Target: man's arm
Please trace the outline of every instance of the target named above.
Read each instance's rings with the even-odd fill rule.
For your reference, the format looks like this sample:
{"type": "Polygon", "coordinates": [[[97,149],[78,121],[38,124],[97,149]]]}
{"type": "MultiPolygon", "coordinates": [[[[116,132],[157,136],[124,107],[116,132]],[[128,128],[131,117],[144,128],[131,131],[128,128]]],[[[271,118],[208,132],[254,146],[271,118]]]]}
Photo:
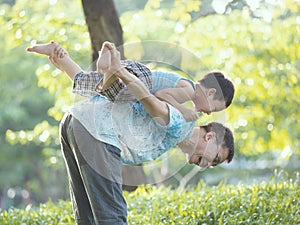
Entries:
{"type": "Polygon", "coordinates": [[[103,79],[103,75],[100,74],[96,72],[84,72],[78,64],[72,60],[66,50],[63,49],[60,45],[56,44],[54,50],[50,52],[49,57],[49,58],[53,65],[54,65],[59,69],[66,73],[74,83],[73,84],[73,93],[75,93],[84,97],[92,97],[99,94],[95,91],[95,90],[98,83],[103,79]],[[66,54],[61,54],[64,53],[66,54]],[[63,55],[62,57],[60,56],[63,55]]]}
{"type": "Polygon", "coordinates": [[[59,45],[56,46],[58,47],[55,47],[54,51],[51,55],[50,53],[49,59],[53,65],[57,67],[59,69],[67,74],[71,80],[74,80],[76,74],[81,73],[79,72],[83,71],[80,66],[71,59],[68,54],[61,58],[59,56],[62,51],[64,51],[64,49],[59,45]]]}

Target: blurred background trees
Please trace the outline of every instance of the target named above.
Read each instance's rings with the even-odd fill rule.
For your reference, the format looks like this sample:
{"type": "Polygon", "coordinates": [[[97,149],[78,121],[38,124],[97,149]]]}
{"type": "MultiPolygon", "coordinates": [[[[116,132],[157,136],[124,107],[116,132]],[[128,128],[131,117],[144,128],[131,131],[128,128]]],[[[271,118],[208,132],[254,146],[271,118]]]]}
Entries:
{"type": "MultiPolygon", "coordinates": [[[[163,0],[115,0],[123,33],[125,57],[140,60],[146,60],[150,57],[148,47],[155,47],[153,43],[172,43],[177,65],[185,71],[186,75],[196,80],[209,70],[222,70],[236,85],[236,94],[232,105],[225,112],[201,117],[199,124],[215,120],[223,122],[234,131],[236,142],[236,157],[232,163],[203,172],[190,165],[186,165],[183,155],[176,149],[157,160],[155,170],[147,162],[144,168],[150,183],[160,183],[177,187],[182,184],[187,187],[192,186],[203,178],[208,184],[216,184],[224,179],[229,183],[258,181],[269,178],[275,169],[283,169],[291,174],[299,171],[300,133],[299,121],[300,89],[299,85],[300,73],[300,45],[299,41],[300,29],[300,1],[283,0],[275,1],[264,0],[258,1],[197,1],[163,0]]],[[[1,42],[0,81],[1,85],[0,120],[0,208],[43,202],[51,198],[55,201],[60,198],[68,198],[66,175],[61,156],[58,135],[58,124],[63,114],[75,100],[71,92],[71,81],[59,71],[50,65],[47,58],[25,53],[25,48],[35,43],[44,43],[54,39],[67,49],[73,58],[85,69],[91,68],[92,59],[90,37],[85,21],[81,1],[70,1],[44,0],[38,1],[20,0],[12,1],[0,1],[0,38],[1,42]]],[[[153,49],[159,53],[160,48],[153,49]]]]}

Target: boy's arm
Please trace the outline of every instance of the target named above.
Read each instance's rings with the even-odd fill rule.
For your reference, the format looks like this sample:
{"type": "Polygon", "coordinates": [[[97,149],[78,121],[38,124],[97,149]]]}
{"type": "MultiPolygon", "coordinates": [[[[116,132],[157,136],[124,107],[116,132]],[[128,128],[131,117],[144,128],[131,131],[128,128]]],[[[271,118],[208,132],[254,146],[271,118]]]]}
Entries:
{"type": "Polygon", "coordinates": [[[192,100],[193,96],[195,92],[193,87],[192,86],[188,81],[184,80],[180,80],[178,83],[177,87],[173,88],[168,88],[160,90],[155,93],[155,96],[161,100],[167,102],[172,105],[180,111],[186,120],[190,121],[198,118],[198,116],[196,112],[192,110],[185,108],[181,103],[192,100]]]}
{"type": "Polygon", "coordinates": [[[162,125],[167,125],[169,122],[170,115],[169,108],[166,102],[159,100],[156,96],[152,95],[143,82],[124,68],[122,68],[115,73],[117,77],[119,77],[126,85],[128,89],[137,99],[137,100],[141,102],[145,109],[156,121],[162,125]]]}

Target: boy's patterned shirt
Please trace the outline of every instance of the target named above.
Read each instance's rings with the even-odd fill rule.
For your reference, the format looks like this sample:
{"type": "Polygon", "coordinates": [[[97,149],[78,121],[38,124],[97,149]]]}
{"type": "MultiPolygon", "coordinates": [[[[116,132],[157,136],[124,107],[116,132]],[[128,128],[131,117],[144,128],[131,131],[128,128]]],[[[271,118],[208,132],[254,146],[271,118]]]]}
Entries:
{"type": "MultiPolygon", "coordinates": [[[[131,95],[127,88],[125,84],[118,79],[113,83],[110,87],[103,91],[101,91],[101,87],[103,82],[103,74],[98,73],[93,71],[88,73],[82,72],[78,73],[75,77],[73,89],[73,92],[82,96],[88,97],[93,96],[99,94],[106,97],[113,102],[117,100],[122,101],[135,100],[135,97],[131,95]],[[122,89],[122,94],[119,93],[122,89]]],[[[151,71],[144,65],[138,62],[129,60],[121,60],[121,66],[124,66],[128,71],[136,76],[144,83],[147,88],[151,91],[152,87],[152,78],[151,71]]]]}

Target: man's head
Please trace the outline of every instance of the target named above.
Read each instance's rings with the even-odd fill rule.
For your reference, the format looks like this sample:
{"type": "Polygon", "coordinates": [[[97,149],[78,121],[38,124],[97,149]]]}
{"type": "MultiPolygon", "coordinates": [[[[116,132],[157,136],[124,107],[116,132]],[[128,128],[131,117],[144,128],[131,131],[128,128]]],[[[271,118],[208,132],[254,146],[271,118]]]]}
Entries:
{"type": "Polygon", "coordinates": [[[222,162],[227,161],[228,163],[232,161],[234,154],[234,138],[232,133],[230,129],[219,123],[213,122],[204,126],[200,126],[199,138],[196,147],[195,151],[190,155],[189,159],[189,163],[195,164],[201,167],[206,167],[215,166],[222,163],[222,162]]]}
{"type": "Polygon", "coordinates": [[[233,83],[229,80],[220,72],[213,72],[206,74],[203,78],[198,81],[198,86],[196,90],[196,97],[204,96],[205,99],[202,98],[195,102],[195,104],[197,111],[201,111],[205,113],[209,114],[213,112],[221,111],[228,107],[231,103],[234,95],[234,87],[233,83]]]}

